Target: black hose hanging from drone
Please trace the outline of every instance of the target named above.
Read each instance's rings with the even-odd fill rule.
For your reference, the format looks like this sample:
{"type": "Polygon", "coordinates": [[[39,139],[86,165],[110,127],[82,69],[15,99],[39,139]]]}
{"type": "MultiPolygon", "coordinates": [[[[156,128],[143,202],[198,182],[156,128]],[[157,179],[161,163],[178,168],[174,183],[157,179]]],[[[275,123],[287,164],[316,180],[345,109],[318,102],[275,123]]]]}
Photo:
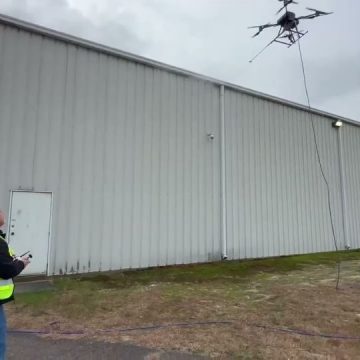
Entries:
{"type": "MultiPolygon", "coordinates": [[[[285,9],[285,13],[278,20],[276,24],[269,23],[264,25],[249,27],[252,28],[258,28],[258,32],[252,36],[254,37],[258,36],[264,29],[272,27],[280,27],[279,31],[276,37],[259,52],[254,58],[249,61],[251,63],[271,45],[276,42],[290,47],[296,43],[298,44],[305,90],[308,108],[310,112],[310,118],[316,151],[316,155],[322,177],[326,186],[327,192],[328,207],[333,239],[336,252],[338,251],[334,222],[331,204],[331,193],[328,180],[325,174],[320,154],[316,132],[308,89],[305,69],[303,57],[300,43],[300,39],[308,33],[308,31],[299,31],[298,27],[300,20],[307,19],[313,19],[317,17],[332,14],[332,13],[320,11],[312,8],[306,8],[314,13],[304,16],[296,17],[295,13],[288,11],[288,5],[292,4],[297,4],[297,2],[290,0],[278,0],[283,1],[284,5],[276,14],[278,14],[285,9]]],[[[339,286],[340,276],[340,263],[337,259],[337,275],[336,290],[339,286]]]]}
{"type": "MultiPolygon", "coordinates": [[[[310,112],[310,119],[313,133],[316,152],[318,162],[322,176],[326,186],[327,191],[328,207],[330,219],[332,233],[335,249],[338,253],[338,247],[335,230],[334,221],[331,204],[331,193],[329,183],[324,171],[320,155],[318,143],[314,121],[311,111],[311,104],[308,90],[306,73],[305,68],[300,41],[298,41],[298,46],[301,63],[305,91],[307,100],[307,104],[310,112]]],[[[340,275],[340,262],[338,258],[337,263],[337,276],[336,289],[340,288],[339,287],[340,275]]]]}

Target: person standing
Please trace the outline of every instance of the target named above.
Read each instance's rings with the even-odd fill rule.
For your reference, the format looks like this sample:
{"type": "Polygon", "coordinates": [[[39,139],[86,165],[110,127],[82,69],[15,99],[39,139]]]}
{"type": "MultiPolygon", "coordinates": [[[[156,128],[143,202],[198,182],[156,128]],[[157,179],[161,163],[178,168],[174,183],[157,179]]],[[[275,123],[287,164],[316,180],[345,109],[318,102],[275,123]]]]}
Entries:
{"type": "Polygon", "coordinates": [[[30,262],[29,257],[25,256],[16,259],[11,252],[5,239],[5,233],[1,229],[1,228],[5,223],[5,214],[0,209],[0,356],[0,360],[4,360],[6,352],[6,334],[7,330],[6,323],[6,318],[3,306],[6,303],[14,299],[14,284],[12,279],[21,273],[30,262]]]}

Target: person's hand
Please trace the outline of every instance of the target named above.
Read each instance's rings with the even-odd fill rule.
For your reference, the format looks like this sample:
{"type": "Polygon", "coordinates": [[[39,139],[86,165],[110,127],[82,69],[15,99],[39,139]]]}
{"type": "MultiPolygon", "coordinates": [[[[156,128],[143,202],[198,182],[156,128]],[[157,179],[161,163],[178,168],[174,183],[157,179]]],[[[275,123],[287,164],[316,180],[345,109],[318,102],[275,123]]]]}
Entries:
{"type": "Polygon", "coordinates": [[[29,256],[24,256],[19,259],[24,263],[24,269],[29,263],[30,265],[30,260],[29,256]]]}

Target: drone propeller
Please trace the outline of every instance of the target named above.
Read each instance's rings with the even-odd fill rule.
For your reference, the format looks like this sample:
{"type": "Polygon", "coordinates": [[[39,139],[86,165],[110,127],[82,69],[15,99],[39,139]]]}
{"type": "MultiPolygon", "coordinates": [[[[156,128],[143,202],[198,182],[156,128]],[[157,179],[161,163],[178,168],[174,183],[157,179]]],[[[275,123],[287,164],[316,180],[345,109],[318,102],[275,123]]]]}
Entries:
{"type": "Polygon", "coordinates": [[[257,28],[260,30],[257,33],[252,36],[253,38],[257,36],[265,29],[269,27],[279,26],[277,25],[279,24],[274,24],[268,23],[268,24],[256,26],[251,26],[247,28],[251,29],[253,28],[257,28]]]}
{"type": "Polygon", "coordinates": [[[315,12],[315,15],[319,16],[324,15],[329,15],[334,13],[332,12],[326,12],[322,11],[312,8],[305,8],[308,10],[315,12]]]}
{"type": "Polygon", "coordinates": [[[313,19],[320,16],[329,15],[334,13],[332,12],[326,12],[322,11],[312,8],[307,8],[307,10],[312,11],[315,13],[303,16],[298,17],[297,20],[306,19],[313,19]]]}
{"type": "Polygon", "coordinates": [[[284,6],[282,8],[277,11],[276,15],[278,15],[283,9],[287,9],[287,6],[291,4],[297,4],[299,3],[293,0],[279,0],[279,1],[284,3],[284,6]]]}
{"type": "Polygon", "coordinates": [[[259,31],[252,36],[254,38],[258,36],[264,29],[260,27],[259,26],[259,31]]]}

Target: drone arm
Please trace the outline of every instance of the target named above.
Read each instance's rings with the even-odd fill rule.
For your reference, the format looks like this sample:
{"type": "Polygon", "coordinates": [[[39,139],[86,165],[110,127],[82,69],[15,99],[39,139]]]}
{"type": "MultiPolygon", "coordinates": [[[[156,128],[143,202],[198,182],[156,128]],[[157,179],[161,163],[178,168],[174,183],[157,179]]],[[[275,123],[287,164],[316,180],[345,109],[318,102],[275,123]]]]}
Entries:
{"type": "Polygon", "coordinates": [[[275,27],[279,26],[279,24],[267,24],[266,27],[275,27]]]}
{"type": "Polygon", "coordinates": [[[301,16],[295,19],[298,19],[296,20],[309,19],[313,19],[321,15],[311,14],[311,15],[301,16]]]}

